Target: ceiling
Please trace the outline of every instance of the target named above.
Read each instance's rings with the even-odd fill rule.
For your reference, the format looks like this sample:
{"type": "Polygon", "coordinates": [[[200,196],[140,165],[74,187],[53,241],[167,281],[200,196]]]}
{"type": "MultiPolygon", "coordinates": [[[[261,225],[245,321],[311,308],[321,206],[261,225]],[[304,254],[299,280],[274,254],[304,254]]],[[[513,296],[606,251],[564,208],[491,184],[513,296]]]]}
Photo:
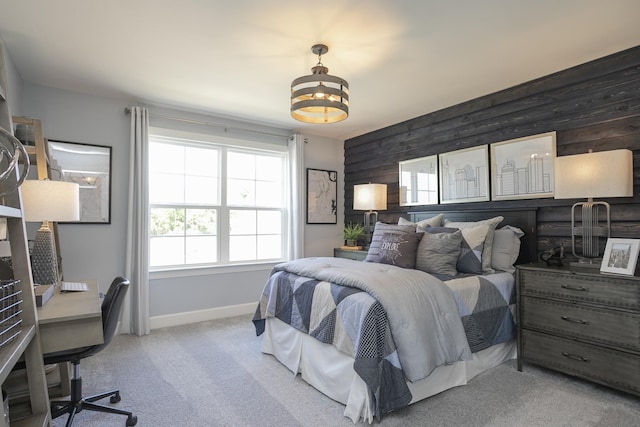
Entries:
{"type": "Polygon", "coordinates": [[[182,0],[114,0],[97,2],[82,0],[0,0],[0,36],[25,84],[35,84],[103,96],[115,97],[262,123],[307,134],[347,139],[638,45],[640,45],[640,0],[412,0],[326,0],[314,2],[295,0],[182,0]],[[350,86],[350,117],[341,123],[322,125],[303,125],[290,117],[290,84],[294,78],[308,74],[317,60],[310,47],[318,42],[329,45],[329,52],[321,58],[329,73],[346,79],[350,86]]]}

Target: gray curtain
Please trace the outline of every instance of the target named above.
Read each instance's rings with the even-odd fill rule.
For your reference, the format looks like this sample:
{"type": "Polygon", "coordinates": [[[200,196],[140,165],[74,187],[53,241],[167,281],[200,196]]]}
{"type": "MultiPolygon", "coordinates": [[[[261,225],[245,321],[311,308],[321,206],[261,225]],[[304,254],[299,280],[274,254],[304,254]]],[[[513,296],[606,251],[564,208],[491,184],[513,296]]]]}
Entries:
{"type": "Polygon", "coordinates": [[[148,109],[141,107],[131,107],[130,159],[129,176],[126,268],[126,277],[131,281],[130,298],[130,314],[123,319],[123,326],[136,335],[146,335],[150,333],[149,318],[149,253],[148,220],[149,215],[148,200],[148,151],[149,147],[148,136],[149,116],[148,109]]]}

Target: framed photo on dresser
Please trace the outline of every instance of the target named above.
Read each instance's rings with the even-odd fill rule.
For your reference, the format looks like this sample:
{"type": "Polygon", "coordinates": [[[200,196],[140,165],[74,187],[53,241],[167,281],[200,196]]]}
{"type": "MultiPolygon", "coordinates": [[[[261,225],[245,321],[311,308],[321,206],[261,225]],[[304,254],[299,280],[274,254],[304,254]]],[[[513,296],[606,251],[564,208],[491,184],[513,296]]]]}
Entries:
{"type": "Polygon", "coordinates": [[[633,276],[636,268],[640,246],[640,239],[608,238],[600,270],[600,272],[628,275],[633,276]]]}

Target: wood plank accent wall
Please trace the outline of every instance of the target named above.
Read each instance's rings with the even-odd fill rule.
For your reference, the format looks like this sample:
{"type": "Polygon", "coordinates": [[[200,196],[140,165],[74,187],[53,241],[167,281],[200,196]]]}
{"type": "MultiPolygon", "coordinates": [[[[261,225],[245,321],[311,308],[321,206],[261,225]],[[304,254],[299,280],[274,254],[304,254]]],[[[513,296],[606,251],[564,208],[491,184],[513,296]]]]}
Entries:
{"type": "Polygon", "coordinates": [[[344,145],[345,195],[345,223],[363,221],[362,212],[353,210],[353,185],[365,183],[386,183],[388,187],[388,209],[379,213],[380,221],[393,223],[410,211],[427,210],[450,210],[459,207],[499,210],[506,207],[538,207],[538,251],[563,244],[571,253],[570,215],[571,205],[579,200],[540,199],[403,207],[398,205],[398,162],[405,160],[552,131],[557,131],[557,156],[623,148],[632,149],[634,160],[634,197],[606,199],[612,206],[612,237],[640,238],[640,45],[633,48],[510,88],[347,140],[344,145]]]}

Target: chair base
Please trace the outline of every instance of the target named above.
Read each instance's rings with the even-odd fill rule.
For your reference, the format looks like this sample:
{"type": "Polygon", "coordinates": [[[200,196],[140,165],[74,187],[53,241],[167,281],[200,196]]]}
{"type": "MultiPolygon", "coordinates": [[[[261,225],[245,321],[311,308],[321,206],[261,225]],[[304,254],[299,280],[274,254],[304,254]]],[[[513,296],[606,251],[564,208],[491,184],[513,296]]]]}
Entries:
{"type": "Polygon", "coordinates": [[[137,423],[137,417],[130,412],[107,406],[94,403],[96,401],[110,396],[110,403],[118,403],[121,399],[119,390],[115,390],[86,397],[74,396],[78,391],[82,390],[81,379],[72,379],[72,394],[70,400],[56,401],[50,402],[52,420],[65,414],[69,414],[66,425],[66,427],[71,427],[76,414],[84,410],[118,414],[127,416],[126,426],[135,426],[137,423]]]}

